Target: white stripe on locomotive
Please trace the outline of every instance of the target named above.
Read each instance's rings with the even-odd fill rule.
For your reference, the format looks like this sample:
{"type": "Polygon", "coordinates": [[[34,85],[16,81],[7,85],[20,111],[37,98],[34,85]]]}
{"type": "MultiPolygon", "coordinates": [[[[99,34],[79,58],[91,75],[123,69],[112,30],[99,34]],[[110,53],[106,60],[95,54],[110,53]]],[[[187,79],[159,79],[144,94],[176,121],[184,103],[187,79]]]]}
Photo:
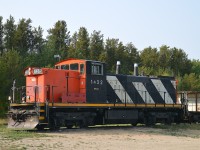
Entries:
{"type": "Polygon", "coordinates": [[[155,103],[151,96],[142,82],[132,82],[134,86],[142,98],[145,103],[154,104],[155,104],[155,103]]]}
{"type": "Polygon", "coordinates": [[[176,89],[176,81],[175,80],[171,80],[171,82],[174,88],[176,89]]]}
{"type": "Polygon", "coordinates": [[[152,82],[156,88],[160,95],[163,99],[164,101],[165,99],[165,103],[168,104],[173,104],[173,101],[170,95],[167,91],[160,79],[151,79],[152,82]]]}
{"type": "Polygon", "coordinates": [[[119,81],[116,76],[108,76],[106,77],[108,82],[113,89],[116,94],[122,102],[123,103],[133,103],[133,102],[128,94],[123,87],[119,81]]]}

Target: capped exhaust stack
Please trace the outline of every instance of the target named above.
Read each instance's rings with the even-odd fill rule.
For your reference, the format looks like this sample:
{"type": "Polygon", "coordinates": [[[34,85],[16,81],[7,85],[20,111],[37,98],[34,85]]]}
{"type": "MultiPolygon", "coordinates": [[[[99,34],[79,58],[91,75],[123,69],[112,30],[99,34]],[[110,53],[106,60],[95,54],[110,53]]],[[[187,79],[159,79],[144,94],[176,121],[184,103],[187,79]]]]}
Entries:
{"type": "Polygon", "coordinates": [[[134,76],[138,76],[139,75],[138,70],[138,64],[136,63],[134,63],[134,76]]]}
{"type": "Polygon", "coordinates": [[[116,68],[116,74],[119,74],[120,72],[120,65],[121,65],[120,61],[117,61],[116,68]]]}

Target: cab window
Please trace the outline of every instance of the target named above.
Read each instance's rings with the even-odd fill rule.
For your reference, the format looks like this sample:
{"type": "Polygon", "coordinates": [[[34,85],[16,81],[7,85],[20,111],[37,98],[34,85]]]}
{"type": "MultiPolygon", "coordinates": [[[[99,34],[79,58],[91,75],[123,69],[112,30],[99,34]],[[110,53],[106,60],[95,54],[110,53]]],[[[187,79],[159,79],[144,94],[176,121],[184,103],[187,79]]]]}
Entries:
{"type": "Polygon", "coordinates": [[[80,74],[84,74],[84,64],[80,64],[80,74]]]}
{"type": "Polygon", "coordinates": [[[61,69],[65,70],[69,70],[69,65],[67,64],[65,65],[61,65],[61,69]]]}
{"type": "Polygon", "coordinates": [[[91,67],[92,71],[91,71],[93,75],[103,75],[103,65],[99,63],[92,63],[92,69],[91,67]]]}
{"type": "Polygon", "coordinates": [[[60,69],[60,66],[55,66],[56,69],[60,69]]]}
{"type": "Polygon", "coordinates": [[[70,70],[78,70],[78,63],[73,63],[75,64],[70,64],[70,70]]]}

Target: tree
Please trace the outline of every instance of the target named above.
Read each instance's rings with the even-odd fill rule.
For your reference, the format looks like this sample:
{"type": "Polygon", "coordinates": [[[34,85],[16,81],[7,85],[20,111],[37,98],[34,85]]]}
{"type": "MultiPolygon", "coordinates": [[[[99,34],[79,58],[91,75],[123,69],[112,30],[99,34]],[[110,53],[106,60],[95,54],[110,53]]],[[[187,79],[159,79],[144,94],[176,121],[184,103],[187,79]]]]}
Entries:
{"type": "Polygon", "coordinates": [[[64,20],[60,20],[55,23],[54,27],[48,30],[49,35],[47,36],[48,42],[47,44],[49,48],[50,49],[54,51],[54,54],[58,54],[63,58],[67,57],[68,53],[68,49],[70,40],[70,36],[69,33],[70,33],[67,28],[67,24],[64,20]]]}
{"type": "MultiPolygon", "coordinates": [[[[6,97],[10,94],[10,90],[14,79],[17,79],[17,85],[18,85],[22,84],[23,80],[22,79],[22,72],[19,70],[22,70],[20,62],[21,58],[18,52],[14,50],[11,50],[9,51],[2,54],[4,55],[0,56],[0,84],[1,82],[0,91],[0,96],[2,101],[1,101],[0,105],[2,105],[5,110],[6,108],[7,103],[7,99],[6,97]]],[[[0,110],[0,116],[2,111],[3,110],[0,110]]],[[[4,111],[3,113],[5,113],[4,111]]]]}
{"type": "Polygon", "coordinates": [[[2,55],[1,60],[3,67],[4,68],[6,73],[7,73],[6,77],[12,84],[12,80],[18,78],[21,74],[22,73],[18,70],[22,70],[20,63],[21,65],[21,58],[19,54],[20,53],[14,50],[11,50],[3,54],[3,57],[2,55]]]}
{"type": "Polygon", "coordinates": [[[199,76],[196,76],[195,73],[191,73],[188,75],[189,74],[185,74],[181,80],[180,80],[178,85],[178,89],[182,91],[200,91],[200,80],[199,76]]]}
{"type": "Polygon", "coordinates": [[[192,60],[191,63],[192,66],[191,71],[192,73],[196,73],[194,74],[198,76],[200,75],[200,61],[198,60],[192,60]]]}
{"type": "Polygon", "coordinates": [[[157,48],[153,48],[149,47],[147,48],[146,48],[141,52],[140,57],[143,68],[143,69],[145,72],[145,73],[153,75],[156,75],[157,70],[158,66],[158,55],[159,57],[158,53],[157,48]]]}
{"type": "Polygon", "coordinates": [[[85,27],[81,27],[79,30],[77,38],[76,49],[77,47],[78,56],[77,54],[78,58],[90,59],[88,58],[90,58],[89,45],[89,41],[90,41],[88,32],[86,28],[85,27]]]}
{"type": "Polygon", "coordinates": [[[187,58],[187,54],[181,49],[178,49],[174,47],[175,48],[171,48],[170,51],[170,61],[169,65],[174,74],[174,76],[177,76],[179,73],[182,77],[185,74],[189,74],[190,72],[191,65],[191,61],[187,58]]]}
{"type": "Polygon", "coordinates": [[[116,62],[119,61],[120,61],[121,65],[120,74],[126,74],[128,73],[127,69],[127,65],[126,63],[127,59],[126,55],[127,56],[125,52],[126,52],[125,49],[125,47],[122,42],[118,42],[117,47],[115,50],[115,57],[113,67],[113,72],[116,67],[116,62]]]}
{"type": "Polygon", "coordinates": [[[0,16],[0,55],[2,55],[4,48],[4,47],[3,43],[4,45],[3,41],[3,37],[4,33],[3,28],[4,28],[3,25],[3,21],[2,23],[3,18],[4,17],[0,16]]]}
{"type": "Polygon", "coordinates": [[[158,53],[157,48],[153,48],[149,47],[147,48],[146,48],[142,51],[140,56],[142,63],[145,67],[156,68],[158,65],[158,53]]]}
{"type": "Polygon", "coordinates": [[[94,30],[90,37],[90,47],[89,45],[90,49],[90,59],[94,60],[98,60],[100,59],[100,55],[102,54],[104,47],[103,42],[104,44],[103,39],[103,34],[100,33],[102,32],[94,30]]]}
{"type": "Polygon", "coordinates": [[[118,47],[119,40],[117,39],[108,39],[110,38],[106,39],[105,50],[105,55],[106,53],[104,60],[105,58],[104,62],[105,61],[107,65],[107,69],[109,73],[110,72],[114,73],[115,72],[116,64],[116,60],[117,62],[116,57],[116,53],[115,53],[118,47]]]}
{"type": "Polygon", "coordinates": [[[129,73],[133,72],[133,64],[136,63],[140,63],[139,54],[139,52],[138,52],[136,47],[131,43],[128,43],[125,47],[125,59],[124,57],[125,61],[122,63],[125,63],[126,69],[125,67],[126,71],[125,71],[128,75],[128,73],[131,74],[129,73]]]}
{"type": "Polygon", "coordinates": [[[70,43],[68,57],[74,58],[78,58],[78,54],[77,45],[78,36],[77,32],[75,32],[70,39],[70,43]]]}
{"type": "Polygon", "coordinates": [[[7,19],[6,23],[4,25],[4,37],[5,35],[4,39],[5,49],[6,51],[10,50],[15,49],[15,37],[16,27],[14,18],[11,16],[10,15],[9,19],[7,19]]]}
{"type": "Polygon", "coordinates": [[[166,70],[165,69],[169,68],[170,54],[169,46],[164,45],[160,47],[159,56],[158,60],[159,58],[159,65],[162,69],[166,70]]]}
{"type": "Polygon", "coordinates": [[[39,53],[37,54],[41,53],[42,50],[44,46],[45,42],[43,38],[43,29],[39,26],[38,28],[34,28],[33,33],[33,41],[32,46],[33,44],[32,52],[39,53]]]}
{"type": "Polygon", "coordinates": [[[19,50],[20,55],[24,56],[28,53],[32,52],[34,48],[33,43],[33,35],[31,23],[32,23],[31,19],[27,19],[27,20],[23,18],[21,19],[20,19],[16,29],[15,37],[16,49],[18,52],[19,50]]]}

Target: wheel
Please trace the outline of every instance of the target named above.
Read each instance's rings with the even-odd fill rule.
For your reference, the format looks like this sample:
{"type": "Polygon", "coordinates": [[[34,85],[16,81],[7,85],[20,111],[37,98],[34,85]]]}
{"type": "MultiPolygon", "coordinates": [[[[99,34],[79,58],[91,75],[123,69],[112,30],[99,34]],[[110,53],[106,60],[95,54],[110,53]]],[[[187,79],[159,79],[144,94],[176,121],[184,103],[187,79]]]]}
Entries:
{"type": "Polygon", "coordinates": [[[67,125],[65,126],[69,129],[72,129],[73,125],[67,125]]]}
{"type": "Polygon", "coordinates": [[[174,115],[173,117],[170,113],[167,118],[165,120],[165,124],[170,125],[174,122],[174,115]]]}
{"type": "Polygon", "coordinates": [[[132,124],[132,126],[137,126],[137,121],[134,121],[130,124],[132,124]]]}
{"type": "Polygon", "coordinates": [[[57,118],[56,120],[55,118],[51,120],[50,125],[50,130],[59,130],[60,128],[57,118]]]}
{"type": "Polygon", "coordinates": [[[154,126],[156,122],[156,118],[153,116],[149,116],[145,118],[145,125],[148,126],[154,126]]]}
{"type": "Polygon", "coordinates": [[[45,126],[43,125],[37,125],[36,129],[37,127],[37,130],[41,131],[44,130],[45,126]]]}

